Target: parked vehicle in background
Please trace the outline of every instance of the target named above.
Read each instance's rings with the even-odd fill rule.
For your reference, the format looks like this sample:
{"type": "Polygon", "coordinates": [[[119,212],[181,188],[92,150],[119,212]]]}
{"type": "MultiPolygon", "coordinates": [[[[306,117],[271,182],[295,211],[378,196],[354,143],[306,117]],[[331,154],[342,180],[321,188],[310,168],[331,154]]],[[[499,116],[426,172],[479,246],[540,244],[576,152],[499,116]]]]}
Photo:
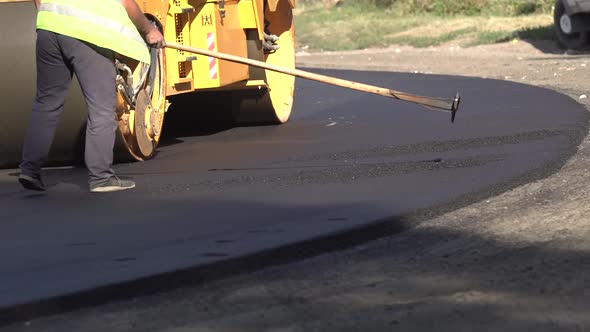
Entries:
{"type": "Polygon", "coordinates": [[[588,47],[590,39],[590,0],[556,0],[554,12],[554,23],[559,43],[566,48],[576,50],[588,47]]]}

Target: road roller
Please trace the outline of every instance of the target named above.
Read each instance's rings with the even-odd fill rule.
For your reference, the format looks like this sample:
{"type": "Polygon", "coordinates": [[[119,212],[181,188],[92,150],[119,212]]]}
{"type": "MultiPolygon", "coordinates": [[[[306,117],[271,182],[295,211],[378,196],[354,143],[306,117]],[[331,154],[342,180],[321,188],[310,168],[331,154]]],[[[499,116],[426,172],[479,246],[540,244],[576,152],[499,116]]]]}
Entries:
{"type": "MultiPolygon", "coordinates": [[[[235,125],[281,124],[288,121],[292,109],[295,77],[270,70],[169,48],[151,50],[151,61],[149,65],[118,55],[115,64],[118,75],[113,87],[117,92],[116,118],[118,123],[116,160],[127,159],[141,161],[153,157],[162,135],[164,119],[175,96],[221,91],[233,101],[219,100],[226,107],[232,107],[229,112],[235,125]]],[[[214,52],[221,52],[286,68],[295,68],[295,41],[293,21],[294,0],[143,0],[137,2],[151,22],[163,32],[166,40],[179,45],[193,46],[214,52]]],[[[20,161],[23,141],[35,92],[35,28],[36,10],[32,1],[14,0],[0,0],[0,40],[2,44],[0,71],[2,78],[0,97],[4,102],[0,127],[0,167],[15,167],[20,161]]],[[[66,101],[65,109],[57,129],[50,155],[50,164],[66,164],[81,159],[86,121],[85,103],[77,83],[73,82],[66,101]]],[[[199,112],[199,107],[191,107],[191,111],[199,112]]]]}
{"type": "MultiPolygon", "coordinates": [[[[461,100],[458,92],[453,98],[426,97],[295,69],[295,40],[293,20],[294,0],[143,0],[138,3],[151,23],[163,32],[168,47],[162,49],[150,49],[151,62],[147,64],[119,55],[114,59],[118,75],[112,87],[117,91],[116,119],[118,123],[115,160],[146,160],[153,157],[162,136],[164,121],[172,102],[182,96],[200,96],[214,93],[218,98],[209,98],[206,108],[192,97],[191,102],[182,104],[182,110],[196,113],[208,110],[230,114],[232,125],[250,125],[281,124],[288,121],[293,107],[295,76],[417,104],[431,109],[450,113],[453,122],[461,100]]],[[[0,0],[0,34],[2,45],[0,68],[3,84],[0,94],[5,106],[2,110],[3,120],[0,126],[0,167],[13,167],[20,161],[22,144],[35,91],[35,8],[31,1],[17,0],[0,0]]],[[[71,163],[82,159],[86,117],[84,101],[78,85],[74,84],[67,98],[65,108],[53,143],[49,162],[53,164],[71,163]]],[[[187,118],[190,127],[197,125],[187,118]]]]}

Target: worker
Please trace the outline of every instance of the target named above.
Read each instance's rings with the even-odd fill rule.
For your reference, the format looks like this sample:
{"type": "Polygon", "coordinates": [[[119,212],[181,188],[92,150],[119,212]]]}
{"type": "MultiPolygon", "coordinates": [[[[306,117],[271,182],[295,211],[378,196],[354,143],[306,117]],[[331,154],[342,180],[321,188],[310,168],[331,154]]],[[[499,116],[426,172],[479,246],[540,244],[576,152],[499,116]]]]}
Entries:
{"type": "Polygon", "coordinates": [[[109,192],[135,188],[135,183],[131,180],[119,179],[112,169],[114,143],[117,126],[115,108],[116,101],[114,52],[145,63],[150,63],[149,46],[157,48],[165,47],[165,41],[161,32],[145,16],[134,0],[34,0],[37,11],[37,35],[36,46],[37,88],[23,148],[23,159],[20,165],[21,173],[18,180],[27,189],[41,191],[46,189],[41,176],[41,168],[47,159],[59,117],[63,110],[66,96],[73,74],[76,75],[87,104],[87,121],[84,158],[89,174],[88,184],[90,192],[109,192]]]}

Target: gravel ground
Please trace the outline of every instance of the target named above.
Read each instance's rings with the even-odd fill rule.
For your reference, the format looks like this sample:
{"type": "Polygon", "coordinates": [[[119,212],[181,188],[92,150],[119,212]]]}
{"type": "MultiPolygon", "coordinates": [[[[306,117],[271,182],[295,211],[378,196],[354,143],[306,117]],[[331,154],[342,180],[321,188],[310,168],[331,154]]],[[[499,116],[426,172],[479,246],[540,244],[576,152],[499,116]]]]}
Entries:
{"type": "MultiPolygon", "coordinates": [[[[353,331],[465,331],[480,330],[525,331],[590,331],[590,204],[588,199],[590,184],[590,141],[586,138],[573,158],[557,173],[545,179],[524,185],[497,196],[437,217],[394,237],[381,239],[355,248],[232,278],[189,289],[27,322],[6,327],[7,331],[353,331]]],[[[567,54],[553,46],[553,42],[531,44],[517,40],[509,43],[463,49],[452,45],[423,49],[405,47],[338,53],[298,52],[298,66],[303,67],[368,69],[473,76],[504,79],[552,88],[567,94],[588,106],[590,58],[589,54],[567,54]]]]}

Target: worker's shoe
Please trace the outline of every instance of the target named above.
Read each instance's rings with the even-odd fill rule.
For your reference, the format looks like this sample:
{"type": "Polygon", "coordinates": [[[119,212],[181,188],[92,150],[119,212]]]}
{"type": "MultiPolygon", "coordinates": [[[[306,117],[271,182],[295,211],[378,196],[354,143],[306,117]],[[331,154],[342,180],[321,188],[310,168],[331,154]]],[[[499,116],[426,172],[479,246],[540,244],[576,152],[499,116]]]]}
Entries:
{"type": "Polygon", "coordinates": [[[44,183],[43,183],[40,175],[31,176],[24,174],[21,173],[18,178],[18,180],[20,183],[25,189],[37,191],[45,191],[46,189],[44,183]]]}
{"type": "Polygon", "coordinates": [[[111,192],[119,191],[124,190],[131,189],[135,187],[135,182],[131,180],[123,180],[113,175],[106,183],[100,184],[96,186],[90,187],[90,192],[96,193],[111,192]]]}

